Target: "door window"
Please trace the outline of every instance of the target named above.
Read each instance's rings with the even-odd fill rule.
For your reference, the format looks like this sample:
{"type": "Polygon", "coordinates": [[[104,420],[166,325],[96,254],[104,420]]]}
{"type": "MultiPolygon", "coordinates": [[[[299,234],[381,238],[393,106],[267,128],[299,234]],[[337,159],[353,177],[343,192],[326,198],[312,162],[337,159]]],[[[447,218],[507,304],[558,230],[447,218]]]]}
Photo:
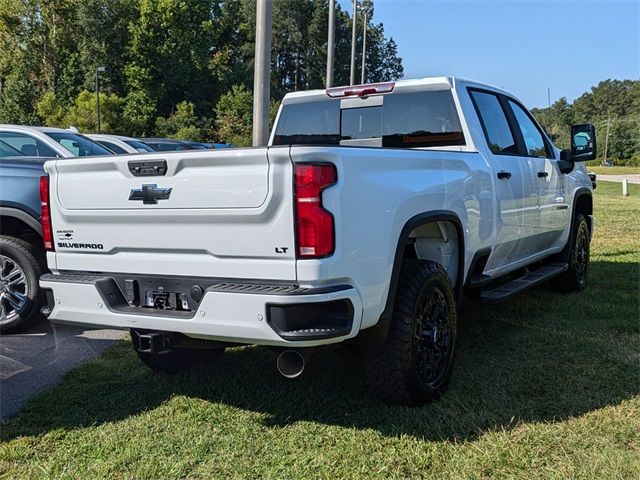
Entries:
{"type": "Polygon", "coordinates": [[[492,152],[498,154],[507,154],[512,155],[518,153],[516,142],[509,126],[508,120],[497,96],[490,93],[478,91],[472,91],[471,94],[483,127],[488,145],[492,152]]]}
{"type": "Polygon", "coordinates": [[[520,105],[509,99],[509,104],[514,114],[520,130],[522,134],[525,145],[527,156],[547,158],[547,149],[542,134],[529,115],[520,105]]]}
{"type": "Polygon", "coordinates": [[[93,141],[86,137],[70,132],[56,132],[45,132],[45,134],[57,142],[76,156],[113,155],[113,152],[105,148],[101,145],[93,141]]]}
{"type": "Polygon", "coordinates": [[[59,155],[52,149],[43,142],[35,138],[25,134],[16,132],[0,132],[0,139],[24,155],[34,157],[58,157],[59,155]]]}
{"type": "Polygon", "coordinates": [[[117,144],[103,140],[96,140],[96,142],[107,148],[113,152],[117,154],[127,154],[128,152],[117,144]]]}

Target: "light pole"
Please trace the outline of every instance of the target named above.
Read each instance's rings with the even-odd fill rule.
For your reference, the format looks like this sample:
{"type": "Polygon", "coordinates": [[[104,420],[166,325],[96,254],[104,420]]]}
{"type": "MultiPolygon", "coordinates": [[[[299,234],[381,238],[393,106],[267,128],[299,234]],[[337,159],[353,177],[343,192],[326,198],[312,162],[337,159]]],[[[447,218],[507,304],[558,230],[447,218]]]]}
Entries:
{"type": "Polygon", "coordinates": [[[335,0],[329,0],[328,34],[327,49],[327,58],[326,81],[326,88],[331,88],[333,85],[333,73],[334,57],[335,35],[335,0]]]}
{"type": "Polygon", "coordinates": [[[106,67],[102,66],[98,66],[96,69],[96,97],[97,119],[97,133],[100,133],[101,129],[100,112],[100,102],[99,97],[100,89],[99,74],[106,72],[106,67]]]}
{"type": "Polygon", "coordinates": [[[356,36],[357,4],[357,0],[353,0],[352,33],[351,55],[350,72],[350,85],[355,85],[355,63],[356,41],[356,36]]]}
{"type": "Polygon", "coordinates": [[[364,18],[363,39],[362,56],[361,79],[361,84],[365,84],[365,80],[366,58],[366,45],[367,33],[368,13],[365,5],[363,2],[364,18]]]}
{"type": "Polygon", "coordinates": [[[267,144],[269,136],[269,119],[270,85],[271,42],[272,18],[271,14],[272,6],[272,0],[258,0],[256,14],[256,28],[254,74],[253,120],[253,129],[252,142],[253,146],[262,146],[267,144]]]}

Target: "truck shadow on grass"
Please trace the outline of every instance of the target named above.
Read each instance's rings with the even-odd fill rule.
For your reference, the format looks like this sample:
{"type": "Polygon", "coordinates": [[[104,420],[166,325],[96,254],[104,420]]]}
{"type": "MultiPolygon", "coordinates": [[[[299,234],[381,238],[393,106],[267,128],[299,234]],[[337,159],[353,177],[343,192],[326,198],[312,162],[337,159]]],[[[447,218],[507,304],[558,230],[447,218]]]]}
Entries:
{"type": "MultiPolygon", "coordinates": [[[[141,364],[127,342],[121,342],[99,358],[69,373],[62,384],[35,397],[17,417],[3,425],[1,437],[5,441],[19,436],[40,434],[58,428],[73,429],[120,420],[150,411],[177,396],[199,399],[265,415],[263,424],[278,426],[304,421],[362,429],[374,429],[388,436],[408,435],[429,440],[472,440],[491,430],[511,428],[521,422],[554,422],[619,403],[640,393],[638,362],[638,265],[633,263],[595,262],[592,266],[590,287],[582,294],[558,295],[540,287],[499,306],[485,306],[465,301],[460,321],[458,357],[450,388],[439,401],[421,408],[392,407],[382,404],[371,395],[363,375],[364,364],[357,354],[339,346],[323,349],[311,358],[303,375],[292,381],[280,377],[275,366],[276,355],[266,349],[249,347],[229,350],[218,363],[173,376],[153,373],[141,364]]],[[[207,408],[207,403],[198,402],[197,408],[207,408]]]]}

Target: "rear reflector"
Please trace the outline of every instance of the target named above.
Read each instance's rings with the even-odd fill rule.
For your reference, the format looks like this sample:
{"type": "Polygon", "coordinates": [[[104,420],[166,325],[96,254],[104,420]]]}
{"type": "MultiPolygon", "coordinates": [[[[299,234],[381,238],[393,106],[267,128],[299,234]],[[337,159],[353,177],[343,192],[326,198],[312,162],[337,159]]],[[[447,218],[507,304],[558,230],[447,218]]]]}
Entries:
{"type": "Polygon", "coordinates": [[[322,207],[322,191],[337,182],[337,175],[335,166],[331,164],[295,164],[295,174],[296,234],[297,240],[296,254],[298,258],[319,258],[331,255],[334,249],[334,220],[332,215],[322,207]]]}
{"type": "Polygon", "coordinates": [[[387,82],[385,83],[377,83],[361,85],[338,87],[327,89],[326,93],[329,97],[334,98],[353,96],[366,96],[376,94],[390,93],[393,92],[395,86],[395,82],[387,82]]]}
{"type": "Polygon", "coordinates": [[[45,251],[54,251],[53,239],[51,221],[50,209],[49,180],[49,176],[40,176],[40,190],[41,212],[41,219],[42,235],[45,251]]]}

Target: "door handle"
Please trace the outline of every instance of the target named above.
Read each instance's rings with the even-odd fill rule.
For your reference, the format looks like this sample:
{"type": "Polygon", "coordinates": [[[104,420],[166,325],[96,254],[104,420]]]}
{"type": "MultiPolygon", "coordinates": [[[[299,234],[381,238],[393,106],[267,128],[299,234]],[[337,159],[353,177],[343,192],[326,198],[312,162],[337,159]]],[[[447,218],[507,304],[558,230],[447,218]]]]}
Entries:
{"type": "Polygon", "coordinates": [[[497,173],[497,178],[502,180],[506,180],[511,178],[512,175],[511,172],[505,171],[501,171],[497,173]]]}
{"type": "Polygon", "coordinates": [[[548,172],[544,171],[542,171],[537,173],[539,179],[540,178],[547,178],[549,176],[548,172]]]}

